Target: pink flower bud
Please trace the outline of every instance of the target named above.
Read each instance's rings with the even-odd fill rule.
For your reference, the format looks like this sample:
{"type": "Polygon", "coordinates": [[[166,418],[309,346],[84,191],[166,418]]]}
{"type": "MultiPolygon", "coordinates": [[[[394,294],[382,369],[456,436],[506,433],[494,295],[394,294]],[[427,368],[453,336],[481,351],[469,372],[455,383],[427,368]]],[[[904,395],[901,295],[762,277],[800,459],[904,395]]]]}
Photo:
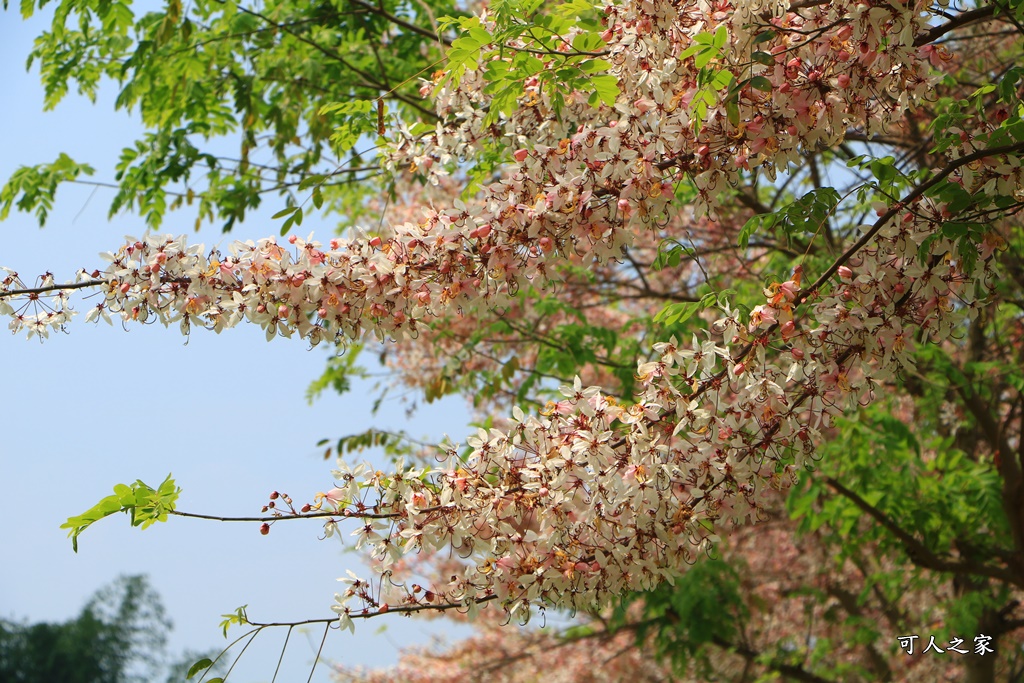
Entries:
{"type": "Polygon", "coordinates": [[[381,246],[382,242],[381,238],[378,235],[369,240],[369,245],[374,248],[378,248],[381,246]]]}
{"type": "Polygon", "coordinates": [[[737,376],[741,376],[746,371],[745,363],[741,362],[736,364],[733,368],[733,373],[737,376]]]}
{"type": "Polygon", "coordinates": [[[278,308],[277,313],[279,318],[287,318],[288,314],[289,314],[289,310],[287,306],[282,304],[278,308]]]}
{"type": "Polygon", "coordinates": [[[524,162],[528,155],[528,149],[517,149],[513,154],[514,159],[520,163],[524,162]]]}
{"type": "Polygon", "coordinates": [[[850,83],[850,77],[846,74],[840,74],[837,78],[837,84],[840,89],[845,89],[849,87],[850,83]]]}
{"type": "Polygon", "coordinates": [[[288,241],[289,243],[294,245],[297,241],[297,236],[293,234],[288,237],[288,241]]]}
{"type": "Polygon", "coordinates": [[[805,357],[805,353],[802,348],[797,347],[791,348],[791,354],[793,358],[797,360],[801,360],[805,357]]]}
{"type": "Polygon", "coordinates": [[[845,266],[840,266],[837,270],[838,275],[845,280],[852,279],[853,271],[849,267],[845,266]]]}

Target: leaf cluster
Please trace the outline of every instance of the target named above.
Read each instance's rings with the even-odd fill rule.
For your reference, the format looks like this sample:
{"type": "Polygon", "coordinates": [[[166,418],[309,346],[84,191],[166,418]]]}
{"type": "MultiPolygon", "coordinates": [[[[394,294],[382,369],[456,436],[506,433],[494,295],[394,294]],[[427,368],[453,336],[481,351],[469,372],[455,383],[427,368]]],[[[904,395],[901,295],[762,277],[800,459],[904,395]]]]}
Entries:
{"type": "Polygon", "coordinates": [[[118,512],[123,512],[129,515],[132,526],[144,529],[157,522],[165,522],[168,514],[175,509],[175,504],[181,491],[170,474],[155,490],[139,480],[130,485],[119,484],[114,487],[114,494],[104,498],[93,507],[79,515],[71,517],[60,527],[64,529],[70,529],[68,535],[72,540],[74,551],[78,551],[78,538],[89,526],[102,519],[118,512]]]}

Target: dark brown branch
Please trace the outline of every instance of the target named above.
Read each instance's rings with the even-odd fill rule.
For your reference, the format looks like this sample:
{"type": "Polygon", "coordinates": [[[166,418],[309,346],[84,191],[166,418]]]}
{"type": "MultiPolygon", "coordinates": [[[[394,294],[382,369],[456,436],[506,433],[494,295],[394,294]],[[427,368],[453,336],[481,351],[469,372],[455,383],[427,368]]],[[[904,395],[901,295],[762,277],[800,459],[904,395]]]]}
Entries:
{"type": "Polygon", "coordinates": [[[26,295],[41,294],[54,291],[67,290],[74,290],[98,286],[108,282],[104,280],[89,280],[76,283],[57,284],[40,287],[25,289],[0,291],[0,299],[8,297],[26,295]]]}
{"type": "Polygon", "coordinates": [[[241,7],[237,7],[241,11],[256,17],[279,29],[303,43],[308,45],[329,58],[336,61],[357,75],[364,79],[380,92],[386,93],[410,106],[429,118],[437,119],[436,113],[411,98],[396,91],[392,91],[373,77],[373,75],[360,69],[336,52],[325,47],[301,34],[291,30],[285,25],[281,25],[257,11],[241,7]]]}
{"type": "Polygon", "coordinates": [[[966,406],[980,426],[985,438],[996,451],[995,465],[1003,481],[1002,492],[1002,505],[1013,537],[1016,562],[1013,563],[1020,574],[1022,567],[1021,555],[1024,551],[1024,476],[1021,463],[1013,449],[1000,430],[998,422],[979,396],[964,382],[954,382],[966,406]]]}
{"type": "Polygon", "coordinates": [[[773,659],[763,660],[763,654],[747,646],[730,643],[719,637],[715,636],[710,640],[716,645],[724,649],[732,651],[748,660],[754,660],[766,667],[779,673],[784,677],[806,683],[835,683],[830,679],[824,678],[797,665],[789,664],[773,659]]]}
{"type": "MultiPolygon", "coordinates": [[[[354,610],[348,615],[352,619],[366,619],[387,614],[409,614],[431,610],[441,612],[455,609],[466,608],[463,603],[444,603],[439,605],[426,605],[422,604],[390,607],[385,610],[370,611],[354,610]]],[[[264,623],[251,621],[247,619],[245,623],[258,628],[281,627],[293,627],[317,624],[329,624],[337,622],[339,617],[335,616],[330,618],[312,619],[293,622],[270,622],[264,623]]],[[[483,604],[497,599],[498,595],[490,595],[473,599],[476,604],[483,604]]]]}
{"type": "Polygon", "coordinates": [[[354,4],[366,10],[371,13],[382,17],[394,24],[402,27],[413,32],[444,44],[446,46],[451,46],[451,41],[426,29],[419,27],[396,16],[379,7],[371,5],[360,0],[349,0],[354,4]]]}
{"type": "Polygon", "coordinates": [[[925,33],[920,35],[915,39],[914,44],[917,47],[933,42],[947,33],[972,23],[994,17],[995,6],[984,6],[961,13],[949,21],[943,24],[934,27],[925,33]]]}
{"type": "Polygon", "coordinates": [[[1024,580],[1008,570],[968,561],[952,562],[937,556],[913,535],[906,531],[883,512],[869,503],[855,492],[847,488],[832,477],[826,477],[825,482],[837,492],[847,498],[865,513],[876,521],[900,541],[904,547],[910,560],[916,565],[923,568],[962,575],[986,576],[1013,585],[1024,588],[1024,580]]]}

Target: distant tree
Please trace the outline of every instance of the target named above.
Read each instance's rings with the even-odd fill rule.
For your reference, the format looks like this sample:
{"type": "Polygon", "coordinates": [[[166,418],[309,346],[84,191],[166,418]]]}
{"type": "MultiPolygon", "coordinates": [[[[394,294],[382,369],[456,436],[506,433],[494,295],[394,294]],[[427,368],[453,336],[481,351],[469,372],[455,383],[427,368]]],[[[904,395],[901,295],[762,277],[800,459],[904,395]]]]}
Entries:
{"type": "MultiPolygon", "coordinates": [[[[144,576],[129,576],[120,578],[95,593],[78,616],[66,622],[21,624],[8,620],[0,620],[0,681],[7,683],[128,683],[157,681],[165,668],[166,634],[172,627],[159,596],[144,576]]],[[[184,675],[174,676],[174,666],[169,680],[184,680],[184,675]]],[[[189,655],[190,662],[197,657],[189,655]]]]}

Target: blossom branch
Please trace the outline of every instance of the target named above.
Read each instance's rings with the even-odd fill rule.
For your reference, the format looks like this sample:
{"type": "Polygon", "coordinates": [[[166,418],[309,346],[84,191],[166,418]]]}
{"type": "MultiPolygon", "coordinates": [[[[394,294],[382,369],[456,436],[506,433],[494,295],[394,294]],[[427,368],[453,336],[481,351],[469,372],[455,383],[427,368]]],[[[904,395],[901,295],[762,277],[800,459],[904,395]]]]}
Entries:
{"type": "Polygon", "coordinates": [[[835,260],[829,268],[824,271],[814,283],[800,292],[799,300],[804,300],[809,293],[816,291],[828,281],[859,251],[872,241],[882,228],[909,205],[923,196],[928,190],[944,180],[955,171],[963,166],[984,158],[1017,152],[1024,150],[1024,142],[1015,143],[977,151],[956,159],[952,161],[939,171],[885,211],[860,238],[835,260]]]}

